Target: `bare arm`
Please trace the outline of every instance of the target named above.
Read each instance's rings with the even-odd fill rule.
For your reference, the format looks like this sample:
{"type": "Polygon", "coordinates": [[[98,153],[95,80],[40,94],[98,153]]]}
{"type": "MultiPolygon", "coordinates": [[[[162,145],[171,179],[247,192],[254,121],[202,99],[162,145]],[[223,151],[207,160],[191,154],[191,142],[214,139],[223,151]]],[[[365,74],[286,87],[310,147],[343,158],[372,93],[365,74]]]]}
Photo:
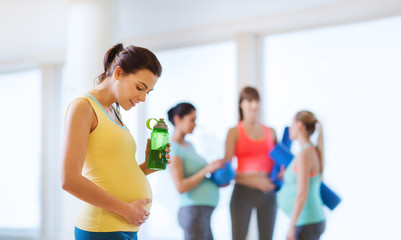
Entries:
{"type": "Polygon", "coordinates": [[[238,139],[238,131],[237,127],[234,127],[230,129],[228,131],[225,143],[225,154],[224,159],[229,160],[227,161],[232,161],[233,156],[234,158],[235,145],[238,139]]]}
{"type": "Polygon", "coordinates": [[[138,225],[142,224],[149,213],[143,206],[152,200],[149,199],[143,199],[129,203],[123,201],[111,195],[82,175],[82,170],[84,162],[91,130],[96,122],[96,117],[89,103],[83,99],[78,99],[72,103],[66,115],[62,157],[63,159],[61,177],[63,189],[78,198],[88,203],[114,213],[123,216],[129,222],[138,225]]]}
{"type": "Polygon", "coordinates": [[[187,192],[193,189],[201,183],[205,178],[206,173],[210,173],[214,171],[223,166],[225,160],[217,160],[209,164],[204,167],[199,171],[192,175],[186,178],[184,175],[182,159],[177,156],[173,156],[171,163],[169,166],[170,171],[172,175],[173,181],[179,193],[187,192]]]}
{"type": "Polygon", "coordinates": [[[268,129],[270,130],[273,140],[274,140],[274,144],[276,145],[278,141],[277,139],[277,135],[275,129],[271,128],[268,129]]]}
{"type": "Polygon", "coordinates": [[[290,226],[295,228],[296,223],[308,197],[309,185],[309,178],[311,171],[311,167],[306,154],[305,155],[305,152],[300,154],[297,158],[298,158],[296,164],[298,170],[297,177],[297,191],[294,204],[294,207],[291,219],[291,224],[290,226]]]}

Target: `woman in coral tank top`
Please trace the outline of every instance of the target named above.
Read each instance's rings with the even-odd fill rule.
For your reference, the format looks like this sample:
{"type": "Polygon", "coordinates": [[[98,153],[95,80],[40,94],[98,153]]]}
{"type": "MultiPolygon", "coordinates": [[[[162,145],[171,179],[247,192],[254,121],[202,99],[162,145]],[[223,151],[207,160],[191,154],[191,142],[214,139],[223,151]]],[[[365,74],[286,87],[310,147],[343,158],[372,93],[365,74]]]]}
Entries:
{"type": "Polygon", "coordinates": [[[232,225],[232,236],[233,240],[245,240],[247,235],[252,209],[256,209],[257,215],[259,238],[261,240],[272,239],[277,208],[276,203],[276,194],[274,190],[275,186],[270,180],[269,177],[274,162],[269,158],[269,153],[273,148],[276,142],[276,135],[274,129],[268,127],[260,122],[260,98],[257,89],[250,87],[246,87],[240,92],[239,103],[239,124],[228,131],[225,146],[225,158],[231,160],[236,156],[238,164],[234,188],[231,199],[230,205],[232,225]]]}

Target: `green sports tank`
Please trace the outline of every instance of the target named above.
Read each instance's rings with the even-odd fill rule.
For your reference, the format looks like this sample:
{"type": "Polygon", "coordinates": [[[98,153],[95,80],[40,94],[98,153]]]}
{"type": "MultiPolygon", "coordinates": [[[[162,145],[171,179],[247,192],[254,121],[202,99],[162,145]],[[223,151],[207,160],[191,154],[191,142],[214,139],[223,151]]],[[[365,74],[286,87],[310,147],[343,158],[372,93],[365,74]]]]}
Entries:
{"type": "MultiPolygon", "coordinates": [[[[323,211],[323,205],[320,193],[320,187],[321,183],[320,174],[309,178],[309,189],[307,199],[299,217],[295,225],[298,226],[309,224],[316,223],[326,220],[323,211]]],[[[280,208],[284,211],[284,213],[290,217],[292,216],[297,190],[297,176],[294,170],[294,164],[295,160],[293,160],[287,168],[284,175],[283,179],[284,183],[277,195],[278,204],[280,208]]]]}

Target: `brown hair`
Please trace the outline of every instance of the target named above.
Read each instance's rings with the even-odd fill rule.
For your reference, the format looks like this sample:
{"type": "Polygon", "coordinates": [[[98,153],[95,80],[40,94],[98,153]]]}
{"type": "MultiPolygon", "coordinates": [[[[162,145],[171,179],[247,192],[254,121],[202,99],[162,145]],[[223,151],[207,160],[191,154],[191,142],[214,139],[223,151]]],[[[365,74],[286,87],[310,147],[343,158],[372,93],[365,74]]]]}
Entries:
{"type": "Polygon", "coordinates": [[[162,72],[162,67],[156,56],[148,49],[131,45],[125,48],[124,49],[123,44],[119,43],[108,50],[104,57],[103,63],[104,67],[104,71],[98,78],[99,84],[105,79],[113,74],[115,67],[120,66],[124,73],[124,74],[128,74],[135,73],[140,70],[146,69],[152,72],[155,76],[160,77],[162,72]]]}
{"type": "Polygon", "coordinates": [[[241,108],[241,104],[243,100],[253,100],[260,101],[260,97],[257,89],[253,87],[247,86],[242,89],[239,96],[239,103],[238,108],[239,106],[239,121],[242,121],[243,119],[243,113],[241,108]]]}
{"type": "Polygon", "coordinates": [[[318,127],[318,142],[317,147],[316,147],[319,153],[321,167],[320,170],[321,175],[323,173],[324,159],[324,154],[323,133],[322,126],[321,124],[317,119],[313,113],[309,111],[303,110],[304,111],[299,111],[295,116],[295,120],[300,122],[304,125],[309,137],[315,132],[316,126],[318,127]]]}

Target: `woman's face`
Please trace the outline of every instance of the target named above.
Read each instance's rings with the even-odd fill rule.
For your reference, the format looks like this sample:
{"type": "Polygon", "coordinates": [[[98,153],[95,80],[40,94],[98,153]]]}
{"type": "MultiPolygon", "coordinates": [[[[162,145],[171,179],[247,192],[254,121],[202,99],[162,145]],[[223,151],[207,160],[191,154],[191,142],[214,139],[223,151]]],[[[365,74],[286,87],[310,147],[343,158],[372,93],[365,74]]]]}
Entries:
{"type": "Polygon", "coordinates": [[[145,102],[147,94],[152,91],[158,79],[159,78],[150,71],[146,69],[139,70],[134,74],[122,74],[121,68],[117,67],[115,71],[114,76],[116,80],[115,90],[115,94],[118,102],[123,109],[128,110],[135,106],[140,102],[145,102]]]}
{"type": "Polygon", "coordinates": [[[179,129],[184,133],[187,134],[191,134],[196,126],[196,111],[194,110],[188,114],[184,115],[181,119],[179,116],[176,117],[175,122],[175,127],[179,129]]]}
{"type": "Polygon", "coordinates": [[[300,130],[302,127],[302,122],[300,121],[298,121],[294,118],[290,127],[289,131],[290,135],[290,139],[293,140],[297,138],[299,134],[300,130]]]}
{"type": "Polygon", "coordinates": [[[260,114],[260,101],[253,99],[251,100],[245,99],[241,102],[240,107],[241,107],[244,118],[258,118],[260,114]]]}

